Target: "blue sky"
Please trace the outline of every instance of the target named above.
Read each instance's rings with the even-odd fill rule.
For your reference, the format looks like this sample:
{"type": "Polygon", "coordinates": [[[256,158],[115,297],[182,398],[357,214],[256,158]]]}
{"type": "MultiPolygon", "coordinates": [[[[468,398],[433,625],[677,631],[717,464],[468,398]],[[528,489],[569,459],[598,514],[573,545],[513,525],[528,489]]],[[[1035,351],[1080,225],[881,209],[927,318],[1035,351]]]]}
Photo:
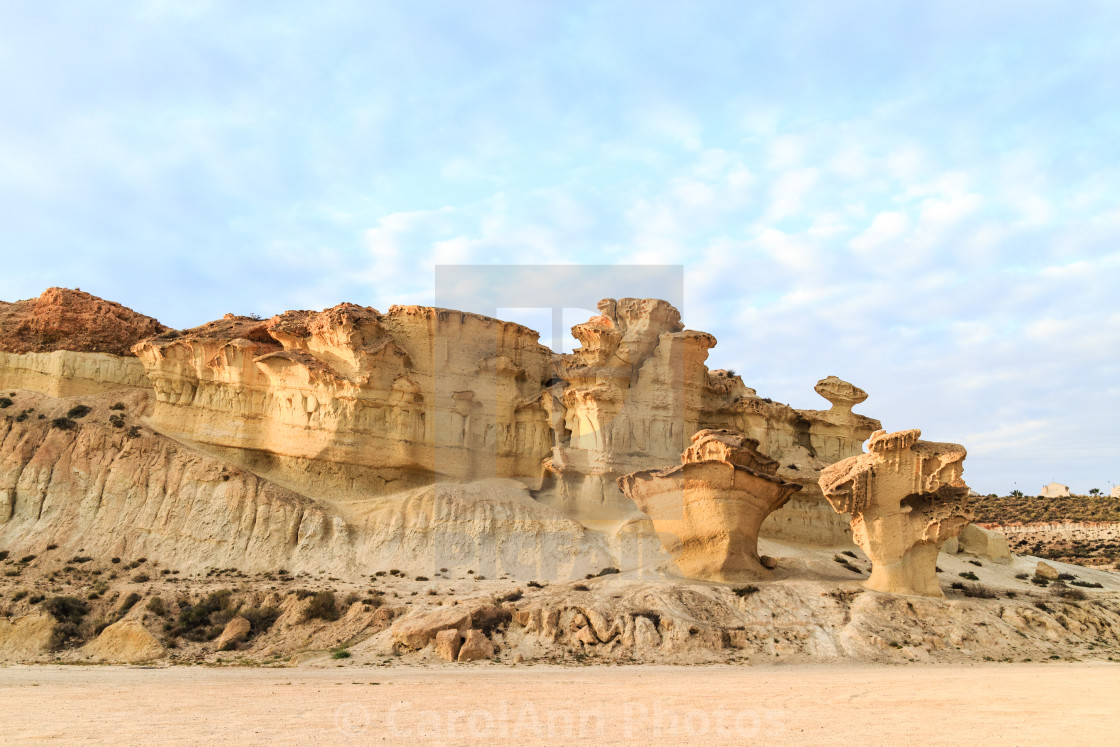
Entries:
{"type": "Polygon", "coordinates": [[[960,442],[970,449],[965,478],[979,491],[1034,490],[1051,480],[1107,490],[1120,476],[1120,5],[1113,2],[699,2],[219,2],[162,0],[73,3],[0,1],[0,223],[4,252],[0,299],[29,298],[51,285],[77,286],[183,328],[232,312],[265,314],[351,301],[386,309],[393,303],[432,303],[435,264],[566,263],[678,264],[685,266],[684,322],[718,336],[709,365],[735,368],[761,394],[802,407],[819,407],[812,383],[830,373],[849,379],[873,395],[861,408],[892,429],[921,427],[927,438],[960,442]]]}

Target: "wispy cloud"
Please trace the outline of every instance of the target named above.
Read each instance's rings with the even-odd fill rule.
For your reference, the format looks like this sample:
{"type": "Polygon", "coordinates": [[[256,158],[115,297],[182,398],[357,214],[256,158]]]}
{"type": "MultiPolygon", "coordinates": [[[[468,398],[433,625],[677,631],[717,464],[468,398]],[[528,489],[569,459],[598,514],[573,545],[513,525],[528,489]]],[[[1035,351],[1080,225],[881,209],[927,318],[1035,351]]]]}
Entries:
{"type": "Polygon", "coordinates": [[[811,13],[788,3],[715,2],[681,8],[643,3],[433,3],[424,8],[347,0],[316,6],[126,0],[109,5],[5,4],[0,18],[0,226],[5,250],[0,299],[31,297],[48,285],[79,286],[184,327],[233,311],[265,313],[350,300],[377,306],[432,302],[434,266],[461,263],[665,263],[685,265],[685,321],[717,335],[712,365],[736,367],[764,394],[802,406],[819,406],[811,384],[830,372],[849,378],[873,394],[864,408],[890,427],[921,427],[930,438],[967,441],[969,478],[984,492],[1058,479],[1084,489],[1117,480],[1120,320],[1114,309],[1120,269],[1120,141],[1115,136],[1120,96],[1120,9],[1112,2],[1083,2],[1075,13],[1054,4],[816,4],[811,13]]]}

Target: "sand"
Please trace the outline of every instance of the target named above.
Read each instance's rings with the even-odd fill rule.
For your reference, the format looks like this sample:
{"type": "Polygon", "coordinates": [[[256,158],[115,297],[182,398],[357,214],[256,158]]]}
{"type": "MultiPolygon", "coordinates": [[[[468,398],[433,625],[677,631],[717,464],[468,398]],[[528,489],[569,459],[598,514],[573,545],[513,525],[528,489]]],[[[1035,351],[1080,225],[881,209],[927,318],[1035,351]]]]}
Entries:
{"type": "Polygon", "coordinates": [[[5,742],[52,739],[67,742],[205,744],[301,744],[332,741],[439,744],[556,742],[712,744],[749,741],[770,744],[1025,744],[1057,739],[1063,744],[1103,744],[1114,738],[1120,701],[1120,663],[1037,663],[1019,664],[876,666],[557,667],[545,666],[445,668],[344,666],[323,668],[260,668],[69,666],[13,666],[0,669],[0,738],[5,742]]]}

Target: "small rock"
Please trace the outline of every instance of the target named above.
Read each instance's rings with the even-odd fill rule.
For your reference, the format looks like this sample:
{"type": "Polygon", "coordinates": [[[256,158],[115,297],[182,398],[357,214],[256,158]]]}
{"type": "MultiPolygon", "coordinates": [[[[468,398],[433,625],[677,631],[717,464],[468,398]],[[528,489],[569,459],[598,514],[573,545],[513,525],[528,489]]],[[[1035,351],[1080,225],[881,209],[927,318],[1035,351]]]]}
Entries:
{"type": "Polygon", "coordinates": [[[776,568],[778,564],[776,559],[770,556],[766,555],[760,555],[760,561],[764,568],[772,570],[776,568]]]}
{"type": "Polygon", "coordinates": [[[491,658],[494,654],[493,645],[481,630],[471,629],[466,632],[466,637],[458,653],[457,662],[465,662],[491,658]]]}
{"type": "Polygon", "coordinates": [[[1059,580],[1059,571],[1052,566],[1042,561],[1039,561],[1036,567],[1035,574],[1038,577],[1053,581],[1059,580]]]}
{"type": "Polygon", "coordinates": [[[461,645],[461,635],[457,629],[441,631],[435,635],[435,653],[443,659],[450,662],[456,661],[460,651],[461,645]]]}
{"type": "Polygon", "coordinates": [[[512,659],[514,663],[520,663],[524,662],[525,658],[521,652],[517,652],[513,655],[512,659]]]}

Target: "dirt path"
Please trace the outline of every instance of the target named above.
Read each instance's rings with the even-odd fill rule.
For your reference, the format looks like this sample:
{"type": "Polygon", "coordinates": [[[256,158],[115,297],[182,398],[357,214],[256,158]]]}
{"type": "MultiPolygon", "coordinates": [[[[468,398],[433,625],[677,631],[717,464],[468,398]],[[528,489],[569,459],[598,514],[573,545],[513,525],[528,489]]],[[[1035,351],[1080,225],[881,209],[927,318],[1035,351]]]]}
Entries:
{"type": "Polygon", "coordinates": [[[1025,744],[1057,739],[1063,744],[1102,744],[1114,738],[1120,705],[1120,665],[1054,663],[974,666],[606,667],[566,668],[553,667],[383,668],[370,667],[255,669],[17,666],[0,668],[0,740],[6,742],[53,739],[70,742],[205,744],[302,744],[331,741],[439,744],[562,742],[656,743],[877,744],[1025,744]]]}

